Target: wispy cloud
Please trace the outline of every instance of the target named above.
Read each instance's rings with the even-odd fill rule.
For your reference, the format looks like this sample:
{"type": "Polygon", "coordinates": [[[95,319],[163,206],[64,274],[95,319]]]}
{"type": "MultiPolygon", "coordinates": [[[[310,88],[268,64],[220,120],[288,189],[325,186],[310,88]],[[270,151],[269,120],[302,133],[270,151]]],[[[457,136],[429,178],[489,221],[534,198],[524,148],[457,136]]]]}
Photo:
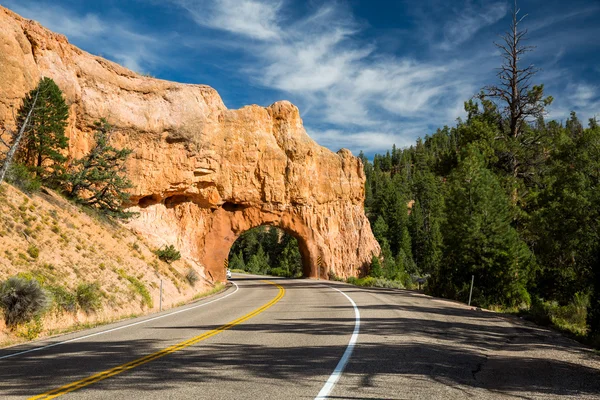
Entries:
{"type": "Polygon", "coordinates": [[[506,2],[498,2],[476,7],[471,4],[461,5],[452,12],[457,16],[444,24],[444,39],[438,46],[445,50],[450,50],[472,38],[479,30],[486,26],[491,25],[497,22],[507,14],[508,7],[506,2]]]}
{"type": "Polygon", "coordinates": [[[234,0],[205,1],[201,0],[172,0],[173,3],[187,10],[197,24],[207,27],[221,29],[236,34],[262,40],[275,40],[281,32],[277,22],[277,15],[282,4],[280,1],[234,0]]]}
{"type": "MultiPolygon", "coordinates": [[[[474,87],[469,81],[473,75],[465,72],[467,63],[476,62],[478,57],[469,60],[425,61],[379,53],[376,41],[364,42],[358,38],[364,28],[342,4],[332,3],[317,8],[302,17],[290,21],[283,16],[284,9],[281,2],[252,0],[235,7],[229,0],[211,1],[172,0],[172,4],[185,8],[193,20],[200,25],[236,34],[240,50],[256,56],[253,63],[244,65],[240,68],[251,79],[262,86],[288,93],[302,104],[302,109],[310,110],[309,131],[318,136],[319,142],[332,148],[346,146],[355,150],[361,146],[372,151],[385,149],[393,144],[408,144],[417,136],[427,134],[430,125],[436,123],[442,125],[461,115],[466,88],[474,87]],[[247,12],[248,8],[258,10],[266,7],[271,11],[261,13],[247,12]],[[315,129],[314,125],[331,125],[334,129],[315,129]]],[[[501,17],[507,10],[497,7],[484,16],[481,23],[488,23],[501,17]]],[[[456,33],[452,39],[456,42],[465,40],[456,33]]],[[[474,26],[480,23],[470,22],[474,26]]]]}
{"type": "MultiPolygon", "coordinates": [[[[214,85],[228,103],[271,102],[285,97],[299,106],[308,131],[318,142],[334,150],[344,147],[369,153],[385,151],[394,143],[399,146],[407,145],[464,115],[463,103],[485,85],[493,82],[501,59],[492,42],[508,27],[508,15],[512,1],[455,0],[397,1],[398,24],[383,28],[376,25],[384,11],[361,15],[362,6],[350,0],[332,0],[327,2],[284,0],[137,0],[90,13],[91,7],[68,8],[73,0],[5,0],[3,4],[29,18],[34,18],[51,29],[65,34],[77,45],[93,53],[107,57],[137,71],[168,71],[165,77],[214,85]],[[148,10],[148,19],[136,17],[141,9],[148,10]],[[143,25],[162,19],[156,26],[143,25]]],[[[600,44],[593,40],[600,32],[596,21],[600,13],[600,7],[584,0],[574,0],[565,13],[556,1],[544,9],[534,9],[521,26],[530,30],[530,44],[539,46],[522,61],[542,68],[533,83],[546,83],[546,92],[555,97],[550,116],[563,119],[574,109],[585,120],[600,111],[600,82],[596,77],[600,70],[586,60],[596,60],[600,44]]],[[[390,3],[374,1],[373,7],[387,10],[390,3]]]]}
{"type": "Polygon", "coordinates": [[[113,60],[137,72],[146,72],[148,68],[159,61],[155,53],[156,48],[162,46],[162,41],[150,35],[139,34],[131,25],[131,21],[124,19],[119,20],[108,18],[92,13],[78,14],[70,10],[57,5],[41,5],[37,2],[29,0],[9,0],[3,2],[8,7],[18,13],[39,22],[44,26],[54,31],[65,35],[80,47],[113,60]]]}

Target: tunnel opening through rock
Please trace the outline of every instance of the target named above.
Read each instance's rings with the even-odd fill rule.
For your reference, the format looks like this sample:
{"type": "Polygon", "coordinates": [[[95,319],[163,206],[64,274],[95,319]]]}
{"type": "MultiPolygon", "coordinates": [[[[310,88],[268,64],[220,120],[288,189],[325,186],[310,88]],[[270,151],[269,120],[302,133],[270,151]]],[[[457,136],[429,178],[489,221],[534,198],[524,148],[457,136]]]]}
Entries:
{"type": "Polygon", "coordinates": [[[249,273],[263,275],[270,275],[291,278],[298,278],[310,276],[310,267],[307,247],[303,239],[293,233],[278,227],[270,225],[263,225],[245,231],[235,240],[230,249],[228,259],[229,268],[233,270],[242,270],[249,273]]]}

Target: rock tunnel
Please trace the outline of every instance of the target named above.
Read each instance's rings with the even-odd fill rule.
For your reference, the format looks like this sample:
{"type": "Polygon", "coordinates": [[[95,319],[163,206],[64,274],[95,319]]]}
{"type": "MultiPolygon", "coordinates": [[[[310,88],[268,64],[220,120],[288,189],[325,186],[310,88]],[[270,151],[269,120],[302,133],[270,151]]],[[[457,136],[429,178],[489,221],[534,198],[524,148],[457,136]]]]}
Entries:
{"type": "Polygon", "coordinates": [[[216,90],[205,85],[179,83],[142,76],[112,62],[84,52],[69,43],[64,36],[55,34],[36,24],[4,10],[0,16],[11,28],[0,33],[6,46],[2,54],[10,54],[0,73],[1,80],[12,84],[0,88],[0,123],[10,124],[13,109],[24,95],[35,86],[41,76],[52,78],[62,90],[70,111],[66,133],[69,138],[69,157],[78,158],[87,153],[93,144],[95,121],[105,117],[113,127],[111,142],[117,148],[127,147],[134,151],[127,164],[127,174],[133,185],[128,209],[140,215],[127,224],[156,247],[173,244],[180,250],[182,257],[208,279],[215,281],[224,279],[224,261],[231,245],[242,232],[259,225],[277,226],[294,235],[300,242],[306,276],[317,276],[317,260],[322,259],[324,278],[330,272],[342,277],[355,275],[380,251],[364,212],[365,178],[361,161],[344,148],[336,153],[319,145],[306,134],[298,108],[284,100],[265,107],[253,105],[234,110],[226,107],[216,90]]]}

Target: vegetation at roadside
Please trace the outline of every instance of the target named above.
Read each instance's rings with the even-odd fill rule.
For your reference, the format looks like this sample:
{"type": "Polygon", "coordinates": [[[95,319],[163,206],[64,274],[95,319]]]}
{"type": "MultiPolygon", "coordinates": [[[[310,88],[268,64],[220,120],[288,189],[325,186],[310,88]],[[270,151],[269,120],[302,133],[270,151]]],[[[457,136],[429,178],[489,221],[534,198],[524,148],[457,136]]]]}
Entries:
{"type": "Polygon", "coordinates": [[[597,120],[591,118],[586,127],[573,111],[565,122],[544,119],[553,98],[545,95],[543,85],[534,83],[536,69],[524,63],[526,53],[533,49],[522,44],[526,37],[515,12],[512,27],[497,45],[503,60],[497,80],[465,103],[466,120],[459,119],[455,126],[441,128],[407,148],[399,149],[394,146],[384,154],[376,154],[371,162],[361,153],[366,179],[366,195],[365,208],[375,236],[382,248],[382,257],[374,259],[365,279],[356,281],[369,286],[375,278],[384,277],[397,281],[408,275],[427,278],[426,293],[462,301],[468,301],[471,277],[475,277],[472,304],[488,308],[512,311],[543,324],[569,331],[591,343],[600,344],[600,130],[597,120]]]}
{"type": "Polygon", "coordinates": [[[153,308],[153,301],[151,296],[146,286],[137,278],[133,276],[126,274],[124,270],[120,269],[117,269],[117,273],[120,277],[129,281],[131,287],[134,293],[140,294],[142,306],[145,306],[149,308],[153,308]]]}

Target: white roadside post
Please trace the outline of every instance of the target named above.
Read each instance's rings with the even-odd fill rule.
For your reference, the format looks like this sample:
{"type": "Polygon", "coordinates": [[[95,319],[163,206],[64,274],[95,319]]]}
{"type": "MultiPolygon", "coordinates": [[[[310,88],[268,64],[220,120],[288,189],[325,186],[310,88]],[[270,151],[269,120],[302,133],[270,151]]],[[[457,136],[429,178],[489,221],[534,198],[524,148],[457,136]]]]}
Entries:
{"type": "Polygon", "coordinates": [[[474,281],[474,275],[472,275],[472,280],[471,284],[470,293],[469,297],[468,306],[470,306],[471,302],[473,287],[474,281]]]}
{"type": "Polygon", "coordinates": [[[162,311],[162,299],[163,285],[163,281],[161,278],[160,282],[160,286],[159,303],[159,311],[162,311]]]}

